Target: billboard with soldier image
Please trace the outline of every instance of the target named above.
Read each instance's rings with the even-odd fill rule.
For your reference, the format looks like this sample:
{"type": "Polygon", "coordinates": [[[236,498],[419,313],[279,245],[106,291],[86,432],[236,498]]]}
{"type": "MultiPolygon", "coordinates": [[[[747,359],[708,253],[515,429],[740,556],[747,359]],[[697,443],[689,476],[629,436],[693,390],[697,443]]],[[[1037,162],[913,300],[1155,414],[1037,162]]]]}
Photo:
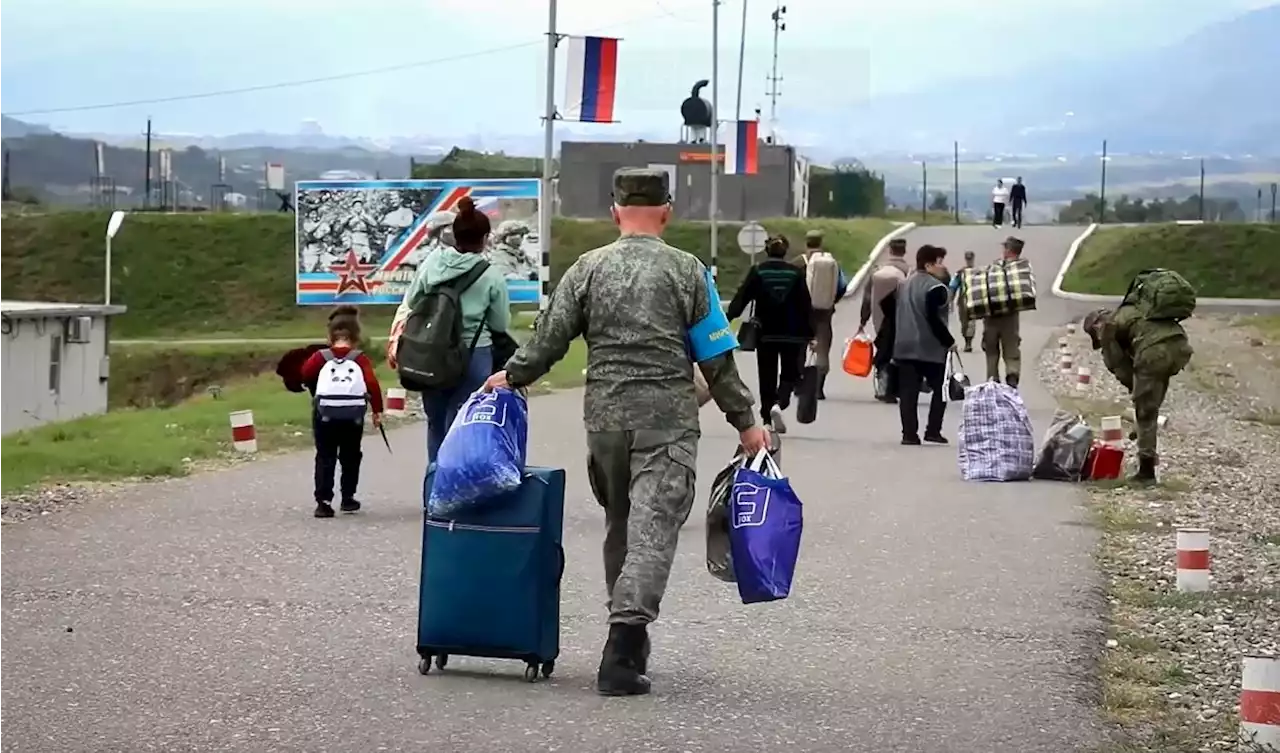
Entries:
{"type": "Polygon", "coordinates": [[[296,300],[299,305],[368,304],[398,304],[424,259],[436,250],[453,244],[450,227],[458,200],[469,195],[489,218],[493,229],[483,256],[506,276],[512,303],[538,303],[541,244],[538,236],[539,180],[531,179],[472,179],[299,181],[296,185],[296,300]]]}

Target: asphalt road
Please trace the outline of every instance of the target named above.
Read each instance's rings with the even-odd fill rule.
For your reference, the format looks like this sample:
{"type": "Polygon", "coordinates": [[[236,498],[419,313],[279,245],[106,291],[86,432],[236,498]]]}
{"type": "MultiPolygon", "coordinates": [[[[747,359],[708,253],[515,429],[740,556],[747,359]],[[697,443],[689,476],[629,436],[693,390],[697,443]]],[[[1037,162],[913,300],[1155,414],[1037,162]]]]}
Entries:
{"type": "MultiPolygon", "coordinates": [[[[622,752],[903,751],[1066,753],[1097,741],[1092,655],[1102,636],[1091,551],[1094,539],[1070,486],[1043,483],[968,484],[959,480],[953,448],[900,446],[895,409],[873,402],[867,381],[835,374],[817,422],[787,435],[784,465],[806,505],[805,539],[794,595],[782,603],[742,606],[732,588],[705,573],[702,512],[710,479],[732,452],[734,432],[709,407],[705,409],[698,506],[685,531],[662,617],[653,630],[653,696],[601,699],[591,688],[605,630],[600,545],[603,522],[586,483],[578,391],[534,399],[531,462],[569,469],[562,653],[552,681],[528,686],[519,663],[455,658],[444,674],[418,675],[414,647],[423,446],[421,426],[393,433],[394,456],[367,442],[362,514],[329,520],[311,519],[309,456],[293,454],[187,479],[120,489],[101,500],[3,530],[3,750],[60,753],[91,751],[293,751],[622,752]]],[[[1003,234],[989,228],[920,228],[908,242],[942,242],[957,259],[966,247],[992,257],[1003,234]]],[[[1023,233],[1045,288],[1075,229],[1029,228],[1023,233]]],[[[1065,310],[1047,301],[1022,327],[1028,361],[1065,310]]],[[[1052,405],[1038,384],[1024,386],[1039,431],[1052,405]]],[[[856,306],[844,306],[837,332],[852,333],[856,306]]],[[[959,411],[952,411],[947,424],[953,438],[959,411]]]]}

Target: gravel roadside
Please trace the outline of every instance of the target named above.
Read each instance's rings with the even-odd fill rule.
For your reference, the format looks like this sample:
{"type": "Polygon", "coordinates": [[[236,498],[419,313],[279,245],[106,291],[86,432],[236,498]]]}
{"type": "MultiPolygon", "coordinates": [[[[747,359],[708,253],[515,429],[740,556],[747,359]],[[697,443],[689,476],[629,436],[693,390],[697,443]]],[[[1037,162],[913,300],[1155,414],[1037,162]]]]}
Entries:
{"type": "MultiPolygon", "coordinates": [[[[1246,654],[1280,655],[1280,342],[1274,322],[1250,318],[1196,317],[1185,325],[1197,353],[1189,368],[1173,380],[1163,411],[1168,423],[1160,438],[1160,484],[1150,489],[1129,488],[1123,483],[1095,485],[1091,495],[1094,517],[1104,534],[1098,561],[1105,575],[1112,628],[1103,663],[1103,708],[1108,718],[1117,724],[1116,751],[1213,751],[1237,749],[1241,659],[1246,654]],[[1175,527],[1183,525],[1207,527],[1211,533],[1211,591],[1206,594],[1179,594],[1175,587],[1175,527]]],[[[1126,432],[1131,429],[1132,411],[1126,390],[1108,373],[1084,333],[1068,337],[1075,364],[1092,369],[1093,383],[1087,392],[1076,391],[1076,375],[1060,372],[1056,346],[1041,354],[1040,371],[1046,385],[1064,405],[1082,412],[1096,428],[1102,415],[1125,415],[1126,432]]],[[[1129,474],[1135,461],[1131,442],[1126,448],[1129,474]]]]}

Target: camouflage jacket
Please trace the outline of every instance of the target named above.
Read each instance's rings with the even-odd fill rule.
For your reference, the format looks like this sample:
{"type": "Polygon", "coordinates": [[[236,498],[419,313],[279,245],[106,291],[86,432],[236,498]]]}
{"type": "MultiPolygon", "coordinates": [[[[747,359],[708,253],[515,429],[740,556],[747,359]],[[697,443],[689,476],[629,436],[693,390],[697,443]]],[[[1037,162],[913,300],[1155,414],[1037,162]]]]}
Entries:
{"type": "Polygon", "coordinates": [[[1105,366],[1126,387],[1132,390],[1135,373],[1140,372],[1162,378],[1172,377],[1186,366],[1193,353],[1185,331],[1179,323],[1171,321],[1156,321],[1145,318],[1132,305],[1124,305],[1104,318],[1100,330],[1100,347],[1105,366]]]}
{"type": "MultiPolygon", "coordinates": [[[[686,337],[689,328],[706,316],[710,307],[704,264],[694,256],[670,246],[655,236],[625,235],[609,245],[584,253],[566,272],[553,291],[548,309],[541,314],[533,337],[505,364],[509,383],[518,387],[534,383],[565,355],[572,340],[583,335],[588,350],[583,419],[589,431],[699,428],[692,363],[686,337]]],[[[738,375],[731,352],[699,364],[712,397],[734,427],[742,431],[755,423],[753,396],[738,375]]]]}

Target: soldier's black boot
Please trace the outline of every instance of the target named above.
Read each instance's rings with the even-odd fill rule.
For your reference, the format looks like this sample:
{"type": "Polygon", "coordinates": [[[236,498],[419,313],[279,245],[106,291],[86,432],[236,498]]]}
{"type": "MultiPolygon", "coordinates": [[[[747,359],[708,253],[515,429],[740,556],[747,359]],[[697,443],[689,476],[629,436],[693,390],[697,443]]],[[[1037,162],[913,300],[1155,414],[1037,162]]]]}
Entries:
{"type": "Polygon", "coordinates": [[[972,337],[966,337],[964,340],[965,343],[963,349],[964,352],[968,353],[973,351],[972,345],[973,339],[972,337]]]}
{"type": "Polygon", "coordinates": [[[646,627],[642,625],[611,624],[607,641],[604,648],[597,678],[597,690],[600,695],[613,696],[645,695],[650,692],[650,682],[641,670],[647,662],[645,651],[648,641],[646,627]]]}
{"type": "Polygon", "coordinates": [[[1019,374],[1015,373],[1008,373],[1005,378],[1005,384],[1015,389],[1017,389],[1019,385],[1019,374]]]}
{"type": "Polygon", "coordinates": [[[646,631],[644,639],[638,659],[638,670],[641,675],[647,675],[647,667],[649,658],[651,651],[651,643],[646,631]]]}
{"type": "Polygon", "coordinates": [[[1139,469],[1129,480],[1134,483],[1145,484],[1155,483],[1157,481],[1156,472],[1156,460],[1153,458],[1139,458],[1139,469]]]}

